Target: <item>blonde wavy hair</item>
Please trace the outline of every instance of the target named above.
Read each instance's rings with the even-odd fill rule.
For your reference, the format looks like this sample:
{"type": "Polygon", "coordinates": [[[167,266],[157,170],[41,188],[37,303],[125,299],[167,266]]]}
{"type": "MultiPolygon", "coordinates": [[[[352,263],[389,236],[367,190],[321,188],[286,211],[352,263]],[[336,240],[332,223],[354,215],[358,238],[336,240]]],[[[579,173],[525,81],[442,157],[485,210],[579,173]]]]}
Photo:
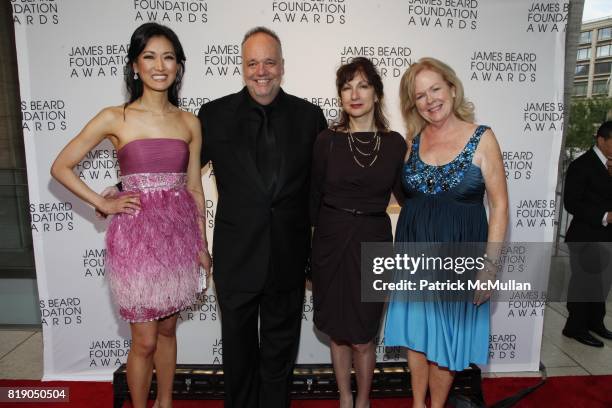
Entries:
{"type": "Polygon", "coordinates": [[[467,122],[474,123],[474,105],[465,98],[463,85],[452,68],[443,62],[434,58],[428,57],[420,59],[411,65],[402,76],[400,84],[400,103],[401,111],[407,128],[406,138],[411,141],[420,133],[427,123],[418,112],[416,107],[415,86],[415,81],[417,74],[424,70],[430,70],[436,72],[441,75],[448,85],[455,90],[455,96],[453,106],[453,113],[460,119],[467,122]]]}

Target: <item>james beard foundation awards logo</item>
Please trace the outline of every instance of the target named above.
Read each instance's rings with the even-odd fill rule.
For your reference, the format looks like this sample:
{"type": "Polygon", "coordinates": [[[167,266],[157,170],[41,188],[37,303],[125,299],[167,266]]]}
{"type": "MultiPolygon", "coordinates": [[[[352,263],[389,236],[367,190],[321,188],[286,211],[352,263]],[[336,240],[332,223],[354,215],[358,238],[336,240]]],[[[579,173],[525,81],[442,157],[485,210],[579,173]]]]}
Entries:
{"type": "Polygon", "coordinates": [[[56,25],[60,23],[59,1],[51,0],[11,0],[13,20],[15,25],[45,25],[52,24],[56,25]]]}
{"type": "Polygon", "coordinates": [[[93,181],[102,180],[110,182],[113,182],[119,178],[119,167],[116,150],[111,148],[98,147],[86,154],[86,156],[76,165],[74,170],[79,177],[85,181],[93,181]]]}
{"type": "Polygon", "coordinates": [[[32,233],[57,232],[62,232],[71,231],[75,229],[74,220],[74,215],[71,202],[43,202],[39,203],[30,203],[29,207],[30,213],[32,233]]]}
{"type": "Polygon", "coordinates": [[[563,102],[555,101],[528,101],[525,105],[522,112],[523,126],[523,130],[525,133],[530,132],[538,132],[559,131],[563,131],[564,106],[563,102]]]}
{"type": "Polygon", "coordinates": [[[469,60],[470,76],[470,81],[480,82],[503,83],[532,83],[536,81],[537,61],[537,56],[534,52],[520,51],[482,50],[475,50],[469,60]]]}
{"type": "Polygon", "coordinates": [[[533,169],[534,153],[533,151],[503,151],[502,154],[505,172],[507,180],[533,180],[534,173],[533,169]]]}
{"type": "Polygon", "coordinates": [[[340,64],[350,63],[355,57],[365,57],[371,60],[373,64],[377,67],[382,78],[391,77],[396,78],[401,76],[404,72],[413,62],[412,51],[410,47],[402,45],[387,45],[381,46],[348,44],[343,46],[339,53],[340,64]]]}
{"type": "Polygon", "coordinates": [[[560,32],[565,32],[567,24],[569,6],[569,2],[563,2],[561,3],[552,1],[554,2],[535,2],[529,5],[526,20],[527,24],[525,32],[543,33],[560,32]]]}
{"type": "Polygon", "coordinates": [[[207,23],[209,18],[208,2],[204,0],[132,0],[134,15],[134,21],[142,23],[155,21],[162,24],[177,23],[187,23],[198,24],[207,23]]]}
{"type": "Polygon", "coordinates": [[[408,0],[408,26],[436,28],[454,30],[476,30],[478,26],[478,18],[479,4],[478,0],[408,0]]]}
{"type": "Polygon", "coordinates": [[[199,301],[185,309],[179,314],[179,318],[184,321],[217,321],[219,317],[218,307],[216,299],[216,295],[202,295],[199,301]]]}
{"type": "Polygon", "coordinates": [[[97,339],[92,339],[88,345],[86,352],[88,356],[88,366],[97,368],[108,367],[118,367],[126,361],[131,345],[131,339],[115,338],[109,339],[95,338],[97,339]]]}
{"type": "Polygon", "coordinates": [[[515,210],[513,216],[513,225],[515,229],[526,228],[545,228],[554,226],[556,211],[556,199],[521,199],[515,205],[515,210]]]}
{"type": "Polygon", "coordinates": [[[511,298],[508,302],[508,310],[506,314],[507,318],[523,318],[528,319],[536,317],[543,317],[546,304],[546,293],[539,291],[518,291],[513,293],[511,298]]]}
{"type": "Polygon", "coordinates": [[[63,99],[41,99],[39,100],[22,100],[20,104],[22,116],[22,130],[31,132],[54,131],[63,131],[67,129],[68,123],[66,105],[63,99]]]}
{"type": "Polygon", "coordinates": [[[204,47],[203,56],[203,76],[206,77],[241,77],[241,67],[242,61],[240,44],[234,43],[228,44],[209,44],[204,47]]]}
{"type": "Polygon", "coordinates": [[[213,359],[212,364],[222,364],[223,360],[223,347],[222,340],[219,336],[219,338],[216,338],[211,346],[210,351],[210,355],[213,359]]]}
{"type": "Polygon", "coordinates": [[[330,125],[338,121],[340,117],[341,107],[339,98],[335,97],[326,97],[314,96],[312,97],[303,97],[303,99],[316,105],[321,108],[327,120],[330,125]]]}
{"type": "Polygon", "coordinates": [[[342,25],[347,22],[346,13],[348,1],[342,0],[297,0],[287,1],[272,1],[271,7],[272,15],[272,22],[276,23],[311,24],[338,24],[342,25]]]}
{"type": "Polygon", "coordinates": [[[105,273],[105,262],[106,248],[86,248],[80,257],[80,262],[82,266],[82,273],[85,278],[103,278],[105,273]]]}
{"type": "Polygon", "coordinates": [[[493,333],[489,335],[489,356],[490,362],[494,362],[494,360],[514,360],[518,356],[517,347],[517,335],[513,333],[493,333]]]}
{"type": "MultiPolygon", "coordinates": [[[[528,251],[527,245],[516,244],[508,245],[501,248],[499,257],[497,261],[501,268],[498,272],[504,279],[512,277],[506,274],[523,274],[526,270],[526,266],[528,251]]],[[[515,276],[514,278],[518,280],[520,278],[515,276]]],[[[526,293],[525,290],[519,293],[526,293]]]]}
{"type": "Polygon", "coordinates": [[[73,78],[108,77],[124,76],[124,69],[127,58],[128,44],[85,44],[78,44],[70,47],[67,57],[68,67],[68,77],[73,78]]]}
{"type": "Polygon", "coordinates": [[[199,110],[204,103],[208,103],[211,99],[207,97],[199,96],[185,96],[183,97],[179,97],[179,107],[183,110],[190,112],[196,115],[199,113],[199,110]]]}
{"type": "Polygon", "coordinates": [[[72,326],[72,327],[80,325],[83,321],[82,317],[83,313],[83,310],[80,297],[68,297],[64,298],[59,298],[39,299],[39,306],[41,313],[41,323],[45,326],[72,326]]]}

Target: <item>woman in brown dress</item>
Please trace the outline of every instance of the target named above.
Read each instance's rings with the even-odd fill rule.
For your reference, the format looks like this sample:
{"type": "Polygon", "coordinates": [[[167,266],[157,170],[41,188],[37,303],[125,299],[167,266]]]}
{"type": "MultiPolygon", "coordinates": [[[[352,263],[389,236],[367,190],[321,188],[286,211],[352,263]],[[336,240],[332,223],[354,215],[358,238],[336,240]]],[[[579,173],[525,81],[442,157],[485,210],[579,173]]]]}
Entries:
{"type": "Polygon", "coordinates": [[[312,219],[315,226],[312,249],[312,264],[314,307],[314,322],[317,328],[331,337],[331,355],[340,396],[340,408],[353,407],[350,378],[352,365],[355,369],[358,391],[354,406],[360,408],[369,407],[369,395],[376,356],[374,340],[377,335],[383,304],[361,302],[360,254],[362,242],[392,242],[391,223],[386,211],[393,188],[396,184],[406,151],[406,143],[401,135],[388,129],[388,123],[383,111],[383,85],[379,74],[369,59],[360,57],[340,67],[337,72],[336,84],[342,107],[342,112],[339,122],[319,135],[315,143],[313,154],[312,195],[312,219]]]}

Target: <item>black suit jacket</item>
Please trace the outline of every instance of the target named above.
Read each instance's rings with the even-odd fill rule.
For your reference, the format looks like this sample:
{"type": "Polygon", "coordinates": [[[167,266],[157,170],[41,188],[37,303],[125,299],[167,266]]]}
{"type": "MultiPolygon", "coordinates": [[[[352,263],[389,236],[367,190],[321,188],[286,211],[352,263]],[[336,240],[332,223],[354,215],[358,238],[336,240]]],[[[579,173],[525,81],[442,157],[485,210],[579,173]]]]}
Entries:
{"type": "Polygon", "coordinates": [[[310,228],[308,212],[309,183],[313,143],[319,132],[328,125],[320,108],[302,99],[286,94],[281,90],[274,102],[276,118],[273,122],[280,156],[275,192],[270,192],[266,190],[258,172],[254,158],[253,145],[246,130],[246,124],[249,119],[249,93],[245,88],[240,92],[229,95],[203,105],[198,114],[201,121],[203,138],[202,165],[212,161],[218,193],[218,198],[213,239],[214,277],[216,288],[221,291],[256,292],[263,290],[290,290],[304,284],[304,269],[310,246],[310,228]],[[283,133],[281,129],[291,129],[283,133]]]}
{"type": "Polygon", "coordinates": [[[564,205],[566,209],[573,217],[566,234],[566,242],[612,242],[612,225],[602,226],[602,220],[605,212],[612,211],[612,178],[592,148],[571,163],[567,171],[564,192],[564,205]]]}

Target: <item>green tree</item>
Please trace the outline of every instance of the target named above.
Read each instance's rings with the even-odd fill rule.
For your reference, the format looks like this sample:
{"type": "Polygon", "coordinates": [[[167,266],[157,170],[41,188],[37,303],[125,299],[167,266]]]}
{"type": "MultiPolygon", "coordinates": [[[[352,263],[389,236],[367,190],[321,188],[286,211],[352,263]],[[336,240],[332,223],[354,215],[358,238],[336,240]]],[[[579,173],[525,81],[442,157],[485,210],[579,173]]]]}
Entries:
{"type": "Polygon", "coordinates": [[[608,118],[609,118],[612,110],[612,98],[603,97],[576,100],[572,101],[566,141],[565,147],[574,150],[585,150],[591,147],[594,141],[594,136],[600,124],[608,118]]]}

